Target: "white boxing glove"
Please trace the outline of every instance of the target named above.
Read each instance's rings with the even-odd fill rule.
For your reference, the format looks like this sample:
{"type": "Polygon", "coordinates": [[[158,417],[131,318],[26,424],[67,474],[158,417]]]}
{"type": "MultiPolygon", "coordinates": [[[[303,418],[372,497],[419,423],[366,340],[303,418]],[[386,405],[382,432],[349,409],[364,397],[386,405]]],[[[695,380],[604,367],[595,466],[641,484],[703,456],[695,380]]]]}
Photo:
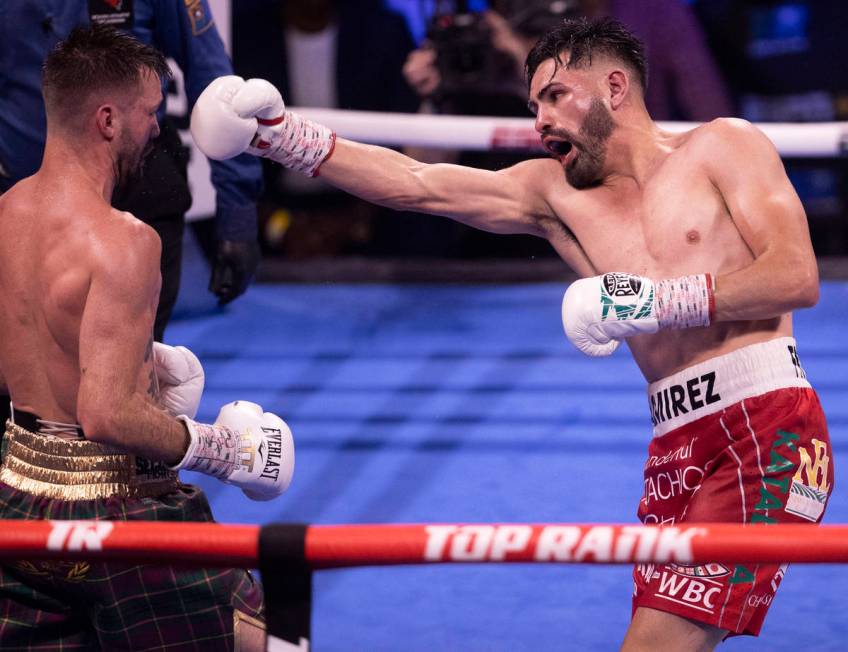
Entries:
{"type": "Polygon", "coordinates": [[[590,356],[609,356],[623,339],[645,333],[654,333],[663,328],[686,328],[710,325],[715,309],[712,278],[709,274],[687,276],[655,282],[647,278],[627,273],[608,273],[603,275],[579,280],[571,284],[564,295],[562,306],[562,318],[566,336],[578,349],[590,356]]]}
{"type": "Polygon", "coordinates": [[[215,78],[199,96],[191,113],[190,128],[193,138],[200,149],[208,158],[215,160],[225,160],[245,152],[256,134],[258,125],[255,118],[243,118],[233,109],[232,102],[234,96],[245,84],[244,78],[233,75],[215,78]]]}
{"type": "Polygon", "coordinates": [[[249,499],[264,501],[275,498],[287,489],[291,481],[294,469],[294,445],[291,431],[285,422],[275,414],[265,411],[257,404],[245,401],[235,401],[222,407],[214,424],[201,424],[184,416],[178,417],[185,425],[191,438],[185,456],[172,470],[184,469],[199,472],[216,477],[225,482],[239,487],[249,499]]]}
{"type": "Polygon", "coordinates": [[[153,342],[154,368],[159,385],[161,405],[168,413],[174,416],[184,415],[194,419],[204,389],[205,377],[204,371],[200,362],[193,352],[182,346],[173,347],[159,342],[153,342]]]}
{"type": "Polygon", "coordinates": [[[200,96],[192,112],[191,125],[192,134],[200,149],[211,158],[228,158],[246,151],[275,161],[288,168],[302,172],[309,176],[315,176],[320,165],[331,155],[335,142],[335,133],[326,127],[286,110],[281,94],[273,85],[263,79],[252,79],[245,81],[238,77],[229,76],[216,79],[200,96]],[[221,129],[232,131],[221,138],[215,132],[221,129]],[[248,127],[252,129],[251,138],[245,138],[248,127]]]}

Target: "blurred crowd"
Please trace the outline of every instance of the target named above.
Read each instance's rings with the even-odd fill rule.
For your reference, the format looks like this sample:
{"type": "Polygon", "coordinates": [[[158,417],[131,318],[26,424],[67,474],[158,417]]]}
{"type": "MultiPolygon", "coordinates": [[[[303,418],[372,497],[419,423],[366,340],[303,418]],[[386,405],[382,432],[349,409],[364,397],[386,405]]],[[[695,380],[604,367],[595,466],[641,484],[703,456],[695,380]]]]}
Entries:
{"type": "MultiPolygon", "coordinates": [[[[538,34],[562,17],[611,15],[631,27],[646,42],[650,71],[647,105],[655,120],[702,121],[731,114],[757,122],[848,120],[848,75],[838,73],[836,62],[845,61],[848,50],[837,21],[844,0],[497,0],[469,2],[350,0],[241,0],[233,5],[233,62],[237,75],[263,77],[275,82],[290,105],[351,109],[475,115],[528,116],[523,61],[538,34]]],[[[259,215],[264,254],[293,258],[348,255],[398,256],[407,255],[458,258],[537,256],[553,255],[545,243],[534,239],[493,237],[446,220],[399,215],[364,203],[326,187],[318,180],[303,179],[269,164],[265,169],[265,188],[259,215]]],[[[818,254],[848,254],[848,175],[845,158],[785,160],[790,176],[807,208],[818,254]]],[[[454,161],[497,170],[533,154],[414,150],[410,154],[428,161],[454,161]]]]}

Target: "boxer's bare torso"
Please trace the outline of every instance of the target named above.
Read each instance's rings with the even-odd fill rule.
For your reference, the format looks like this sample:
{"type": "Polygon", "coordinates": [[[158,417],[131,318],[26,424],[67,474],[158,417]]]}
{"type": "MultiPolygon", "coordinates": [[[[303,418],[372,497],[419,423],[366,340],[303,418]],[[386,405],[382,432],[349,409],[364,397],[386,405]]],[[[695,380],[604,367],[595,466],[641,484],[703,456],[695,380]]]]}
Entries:
{"type": "MultiPolygon", "coordinates": [[[[551,178],[544,194],[559,220],[545,224],[544,233],[561,257],[583,276],[623,271],[657,279],[709,272],[716,278],[741,269],[754,262],[754,254],[737,227],[720,192],[711,180],[704,158],[711,153],[705,145],[711,135],[697,132],[711,129],[707,126],[681,134],[662,134],[658,140],[658,152],[654,167],[641,188],[632,178],[614,178],[596,188],[577,191],[563,186],[561,166],[555,161],[538,161],[538,174],[551,178]]],[[[640,369],[649,381],[657,380],[698,362],[753,343],[792,334],[791,314],[778,317],[764,320],[722,321],[707,328],[667,331],[630,338],[628,344],[640,369]]]]}
{"type": "MultiPolygon", "coordinates": [[[[80,367],[80,343],[84,322],[95,322],[110,307],[87,302],[92,283],[108,282],[109,272],[139,249],[139,242],[157,237],[151,229],[128,214],[113,210],[101,197],[71,175],[57,177],[40,172],[18,184],[0,198],[0,270],[0,311],[4,317],[0,342],[0,364],[17,409],[29,411],[47,420],[74,423],[77,419],[77,396],[82,374],[91,371],[80,367]]],[[[137,380],[137,391],[155,401],[157,391],[150,344],[137,380]]],[[[149,309],[155,313],[159,287],[138,277],[134,290],[148,298],[149,309]]]]}

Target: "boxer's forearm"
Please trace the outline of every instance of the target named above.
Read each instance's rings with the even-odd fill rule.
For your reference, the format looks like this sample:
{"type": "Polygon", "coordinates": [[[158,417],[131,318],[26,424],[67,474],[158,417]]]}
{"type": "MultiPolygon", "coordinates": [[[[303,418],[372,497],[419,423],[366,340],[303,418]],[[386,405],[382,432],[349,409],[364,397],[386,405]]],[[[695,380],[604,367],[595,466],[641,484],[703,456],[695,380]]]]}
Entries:
{"type": "Polygon", "coordinates": [[[333,152],[320,167],[318,173],[319,177],[336,187],[365,200],[399,210],[414,210],[431,202],[428,189],[418,181],[417,173],[423,165],[408,156],[387,148],[358,143],[338,137],[333,152]]]}
{"type": "Polygon", "coordinates": [[[101,407],[87,408],[81,405],[78,409],[79,421],[88,439],[117,448],[125,452],[135,454],[156,461],[161,461],[172,465],[177,463],[184,456],[188,443],[188,434],[185,426],[176,419],[151,403],[148,398],[140,394],[135,394],[111,408],[101,407]]]}
{"type": "Polygon", "coordinates": [[[773,250],[758,257],[751,265],[731,273],[717,276],[715,283],[715,321],[757,320],[774,318],[798,309],[811,307],[817,303],[819,294],[819,281],[816,263],[808,255],[785,250],[773,250]]]}
{"type": "Polygon", "coordinates": [[[527,204],[529,194],[514,175],[524,173],[517,167],[498,172],[445,163],[426,164],[390,149],[337,138],[334,150],[319,168],[318,173],[322,179],[343,190],[373,203],[397,210],[420,212],[447,217],[479,229],[502,234],[525,233],[542,236],[539,228],[541,208],[527,204]]]}

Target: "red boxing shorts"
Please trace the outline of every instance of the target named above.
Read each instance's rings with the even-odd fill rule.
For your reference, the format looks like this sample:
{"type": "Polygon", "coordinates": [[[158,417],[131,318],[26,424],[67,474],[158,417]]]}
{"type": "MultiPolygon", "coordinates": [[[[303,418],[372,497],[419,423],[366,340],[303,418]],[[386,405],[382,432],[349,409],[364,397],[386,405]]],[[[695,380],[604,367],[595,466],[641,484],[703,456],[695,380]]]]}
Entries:
{"type": "MultiPolygon", "coordinates": [[[[779,523],[819,523],[833,487],[832,451],[823,412],[800,364],[793,338],[781,338],[752,345],[698,364],[648,386],[654,433],[644,471],[644,491],[637,514],[644,524],[667,525],[684,522],[779,523]]],[[[695,565],[638,565],[634,570],[633,611],[645,607],[671,613],[740,634],[757,635],[788,565],[784,564],[711,564],[695,565]]]]}

